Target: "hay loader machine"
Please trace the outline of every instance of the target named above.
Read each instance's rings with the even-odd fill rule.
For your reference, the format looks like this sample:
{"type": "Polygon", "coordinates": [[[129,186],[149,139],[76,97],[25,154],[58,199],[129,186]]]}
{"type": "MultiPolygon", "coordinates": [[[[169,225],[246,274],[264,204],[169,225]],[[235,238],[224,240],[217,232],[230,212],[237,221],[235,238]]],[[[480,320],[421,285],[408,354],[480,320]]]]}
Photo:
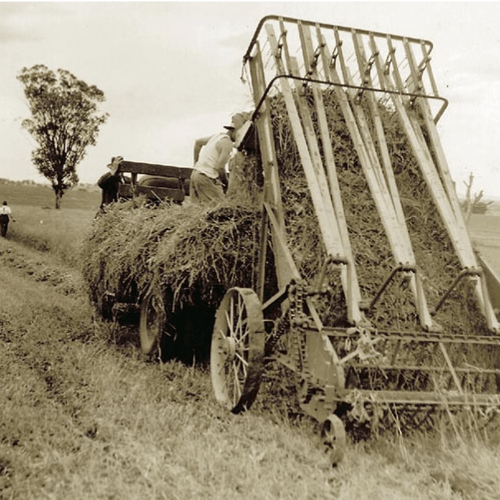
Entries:
{"type": "Polygon", "coordinates": [[[412,429],[427,425],[438,413],[468,411],[487,422],[500,409],[500,328],[490,296],[498,296],[499,282],[488,280],[469,237],[436,126],[448,102],[439,96],[431,66],[432,43],[425,40],[270,15],[260,21],[242,62],[249,75],[255,106],[253,118],[264,178],[262,219],[256,290],[235,287],[227,291],[217,311],[211,345],[211,376],[216,399],[234,413],[246,410],[255,402],[267,358],[287,366],[297,378],[297,394],[303,411],[321,423],[323,441],[330,449],[333,463],[341,460],[346,442],[346,415],[364,416],[384,428],[392,422],[412,429]],[[433,276],[424,276],[416,258],[390,156],[379,105],[382,100],[398,122],[400,134],[407,140],[459,264],[443,293],[430,300],[424,282],[432,287],[433,276]],[[352,229],[346,215],[331,136],[323,99],[325,89],[334,92],[386,237],[391,258],[390,269],[370,297],[363,293],[362,271],[351,241],[352,229]],[[277,155],[270,101],[278,93],[283,100],[319,230],[323,256],[313,277],[301,275],[293,248],[288,243],[287,213],[283,208],[281,160],[277,155]],[[416,317],[414,328],[399,328],[396,313],[391,328],[380,328],[370,314],[383,300],[391,286],[405,286],[416,317]],[[450,301],[461,300],[457,291],[462,285],[470,289],[485,327],[480,333],[440,325],[440,315],[450,301]],[[333,308],[327,288],[334,281],[342,291],[342,310],[337,321],[323,321],[325,309],[333,308]],[[277,277],[278,289],[272,296],[266,296],[266,278],[271,272],[277,277]],[[272,248],[273,259],[266,254],[272,248]]]}

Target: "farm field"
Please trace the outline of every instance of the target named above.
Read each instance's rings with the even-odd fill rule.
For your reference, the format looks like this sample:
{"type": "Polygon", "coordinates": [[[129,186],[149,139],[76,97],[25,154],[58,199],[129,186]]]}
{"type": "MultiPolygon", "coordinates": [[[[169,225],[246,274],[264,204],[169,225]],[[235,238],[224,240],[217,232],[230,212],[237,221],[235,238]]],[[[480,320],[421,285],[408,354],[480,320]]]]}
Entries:
{"type": "Polygon", "coordinates": [[[483,256],[492,266],[496,270],[497,274],[500,274],[500,215],[481,215],[473,214],[469,224],[471,236],[483,256]]]}
{"type": "MultiPolygon", "coordinates": [[[[331,467],[320,445],[316,426],[306,418],[286,416],[287,400],[265,402],[270,390],[266,380],[251,412],[236,417],[230,414],[214,402],[209,374],[205,368],[143,359],[139,352],[137,332],[134,327],[116,328],[94,320],[78,265],[78,251],[98,208],[98,197],[93,206],[77,205],[56,211],[42,208],[43,203],[29,206],[8,198],[18,221],[9,227],[9,239],[0,239],[0,365],[4,374],[0,402],[0,499],[182,499],[398,499],[458,499],[497,500],[500,495],[500,432],[495,424],[487,434],[454,421],[455,429],[446,422],[433,433],[402,437],[396,433],[349,443],[345,459],[336,469],[331,467]]],[[[479,248],[500,273],[500,237],[499,216],[472,215],[471,234],[479,248]]]]}

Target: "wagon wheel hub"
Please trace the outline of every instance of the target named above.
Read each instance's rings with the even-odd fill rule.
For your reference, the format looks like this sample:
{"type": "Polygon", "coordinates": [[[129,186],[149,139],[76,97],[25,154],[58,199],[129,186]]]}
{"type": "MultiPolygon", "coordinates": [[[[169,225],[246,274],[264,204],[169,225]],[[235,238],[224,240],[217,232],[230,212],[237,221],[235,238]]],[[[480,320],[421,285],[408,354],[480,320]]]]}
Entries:
{"type": "Polygon", "coordinates": [[[234,359],[237,351],[237,347],[236,340],[232,337],[225,337],[223,342],[222,353],[225,357],[227,362],[231,363],[234,359]]]}

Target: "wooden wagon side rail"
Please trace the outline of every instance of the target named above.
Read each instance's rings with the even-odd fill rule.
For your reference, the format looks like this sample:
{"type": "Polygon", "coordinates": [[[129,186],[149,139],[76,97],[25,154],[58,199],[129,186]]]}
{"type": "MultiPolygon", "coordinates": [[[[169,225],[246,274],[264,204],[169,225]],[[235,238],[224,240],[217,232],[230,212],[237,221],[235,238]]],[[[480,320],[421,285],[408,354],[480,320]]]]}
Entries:
{"type": "Polygon", "coordinates": [[[144,195],[151,199],[160,200],[166,199],[177,202],[182,202],[189,193],[189,182],[193,168],[129,161],[124,160],[120,164],[120,172],[127,174],[131,174],[129,183],[121,184],[119,190],[120,197],[128,198],[140,195],[144,195]],[[149,178],[138,179],[138,175],[144,175],[149,178]]]}

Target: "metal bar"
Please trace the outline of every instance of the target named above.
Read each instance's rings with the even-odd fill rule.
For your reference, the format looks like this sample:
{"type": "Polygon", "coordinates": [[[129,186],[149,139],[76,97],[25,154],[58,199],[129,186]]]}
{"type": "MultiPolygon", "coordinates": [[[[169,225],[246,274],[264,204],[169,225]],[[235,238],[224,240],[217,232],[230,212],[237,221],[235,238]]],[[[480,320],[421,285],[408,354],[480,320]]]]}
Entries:
{"type": "MultiPolygon", "coordinates": [[[[348,363],[345,369],[352,368],[357,370],[372,371],[397,371],[420,372],[418,371],[427,372],[442,372],[444,368],[436,366],[418,365],[418,366],[387,364],[369,365],[358,363],[348,363]]],[[[477,374],[478,370],[474,368],[455,367],[455,372],[463,374],[470,374],[472,373],[477,374]]],[[[495,375],[500,374],[500,369],[481,369],[481,374],[495,375]]]]}
{"type": "Polygon", "coordinates": [[[434,316],[442,306],[445,301],[450,294],[457,285],[464,277],[469,276],[480,276],[480,271],[473,269],[463,269],[457,276],[452,283],[448,289],[443,295],[440,300],[431,313],[434,316]]]}
{"type": "MultiPolygon", "coordinates": [[[[415,332],[409,331],[405,332],[397,331],[385,331],[376,329],[376,337],[389,337],[393,340],[402,340],[419,342],[424,343],[442,342],[454,344],[484,345],[500,347],[500,337],[496,336],[489,336],[469,335],[471,336],[447,334],[432,332],[415,332]]],[[[353,338],[355,334],[352,333],[347,329],[324,327],[325,333],[334,338],[353,338]]]]}
{"type": "Polygon", "coordinates": [[[426,96],[425,97],[408,92],[401,92],[397,90],[381,89],[370,87],[362,87],[357,85],[338,82],[333,82],[326,79],[316,79],[308,77],[298,77],[285,74],[281,74],[273,77],[269,82],[265,90],[257,101],[256,107],[252,115],[251,120],[255,120],[270,91],[276,82],[282,79],[299,80],[305,83],[314,83],[353,90],[357,90],[361,89],[372,92],[386,94],[389,96],[393,94],[400,96],[413,97],[420,97],[432,100],[438,100],[442,102],[442,107],[444,108],[448,106],[448,102],[444,97],[426,96]]]}
{"type": "Polygon", "coordinates": [[[463,394],[463,390],[450,358],[446,348],[442,342],[440,342],[439,345],[449,369],[451,375],[458,391],[462,394],[463,394]]]}
{"type": "Polygon", "coordinates": [[[287,285],[287,286],[268,299],[262,306],[262,311],[264,311],[272,305],[276,304],[276,303],[280,304],[287,299],[289,287],[289,285],[287,285]]]}
{"type": "MultiPolygon", "coordinates": [[[[377,404],[401,404],[406,405],[411,404],[422,405],[444,405],[446,404],[460,406],[483,405],[500,407],[500,396],[497,394],[458,394],[454,391],[449,393],[443,392],[407,391],[387,391],[355,390],[361,400],[377,404]]],[[[346,388],[345,394],[340,393],[335,396],[335,401],[342,402],[349,392],[346,388]]]]}
{"type": "Polygon", "coordinates": [[[367,311],[374,307],[393,278],[398,272],[405,272],[409,271],[413,273],[417,270],[415,266],[405,266],[401,264],[398,266],[394,267],[389,275],[379,289],[369,304],[366,308],[367,311]]]}
{"type": "MultiPolygon", "coordinates": [[[[275,20],[283,21],[289,23],[296,23],[299,19],[288,17],[273,15],[268,15],[260,20],[251,40],[248,48],[243,58],[244,63],[251,58],[252,50],[256,42],[265,23],[275,20]]],[[[301,24],[312,26],[318,26],[323,29],[349,32],[352,28],[324,23],[319,23],[315,21],[300,20],[301,24]]],[[[425,43],[429,48],[429,53],[433,50],[433,45],[431,41],[410,37],[406,37],[409,41],[417,43],[425,43]]],[[[358,29],[357,32],[367,35],[371,34],[377,37],[384,37],[388,35],[387,33],[358,29]]],[[[395,40],[403,40],[403,36],[395,34],[389,34],[395,40]]]]}
{"type": "Polygon", "coordinates": [[[266,208],[263,206],[259,239],[259,252],[257,268],[257,292],[260,302],[263,303],[264,299],[264,295],[266,271],[266,261],[268,241],[268,216],[266,208]]]}

